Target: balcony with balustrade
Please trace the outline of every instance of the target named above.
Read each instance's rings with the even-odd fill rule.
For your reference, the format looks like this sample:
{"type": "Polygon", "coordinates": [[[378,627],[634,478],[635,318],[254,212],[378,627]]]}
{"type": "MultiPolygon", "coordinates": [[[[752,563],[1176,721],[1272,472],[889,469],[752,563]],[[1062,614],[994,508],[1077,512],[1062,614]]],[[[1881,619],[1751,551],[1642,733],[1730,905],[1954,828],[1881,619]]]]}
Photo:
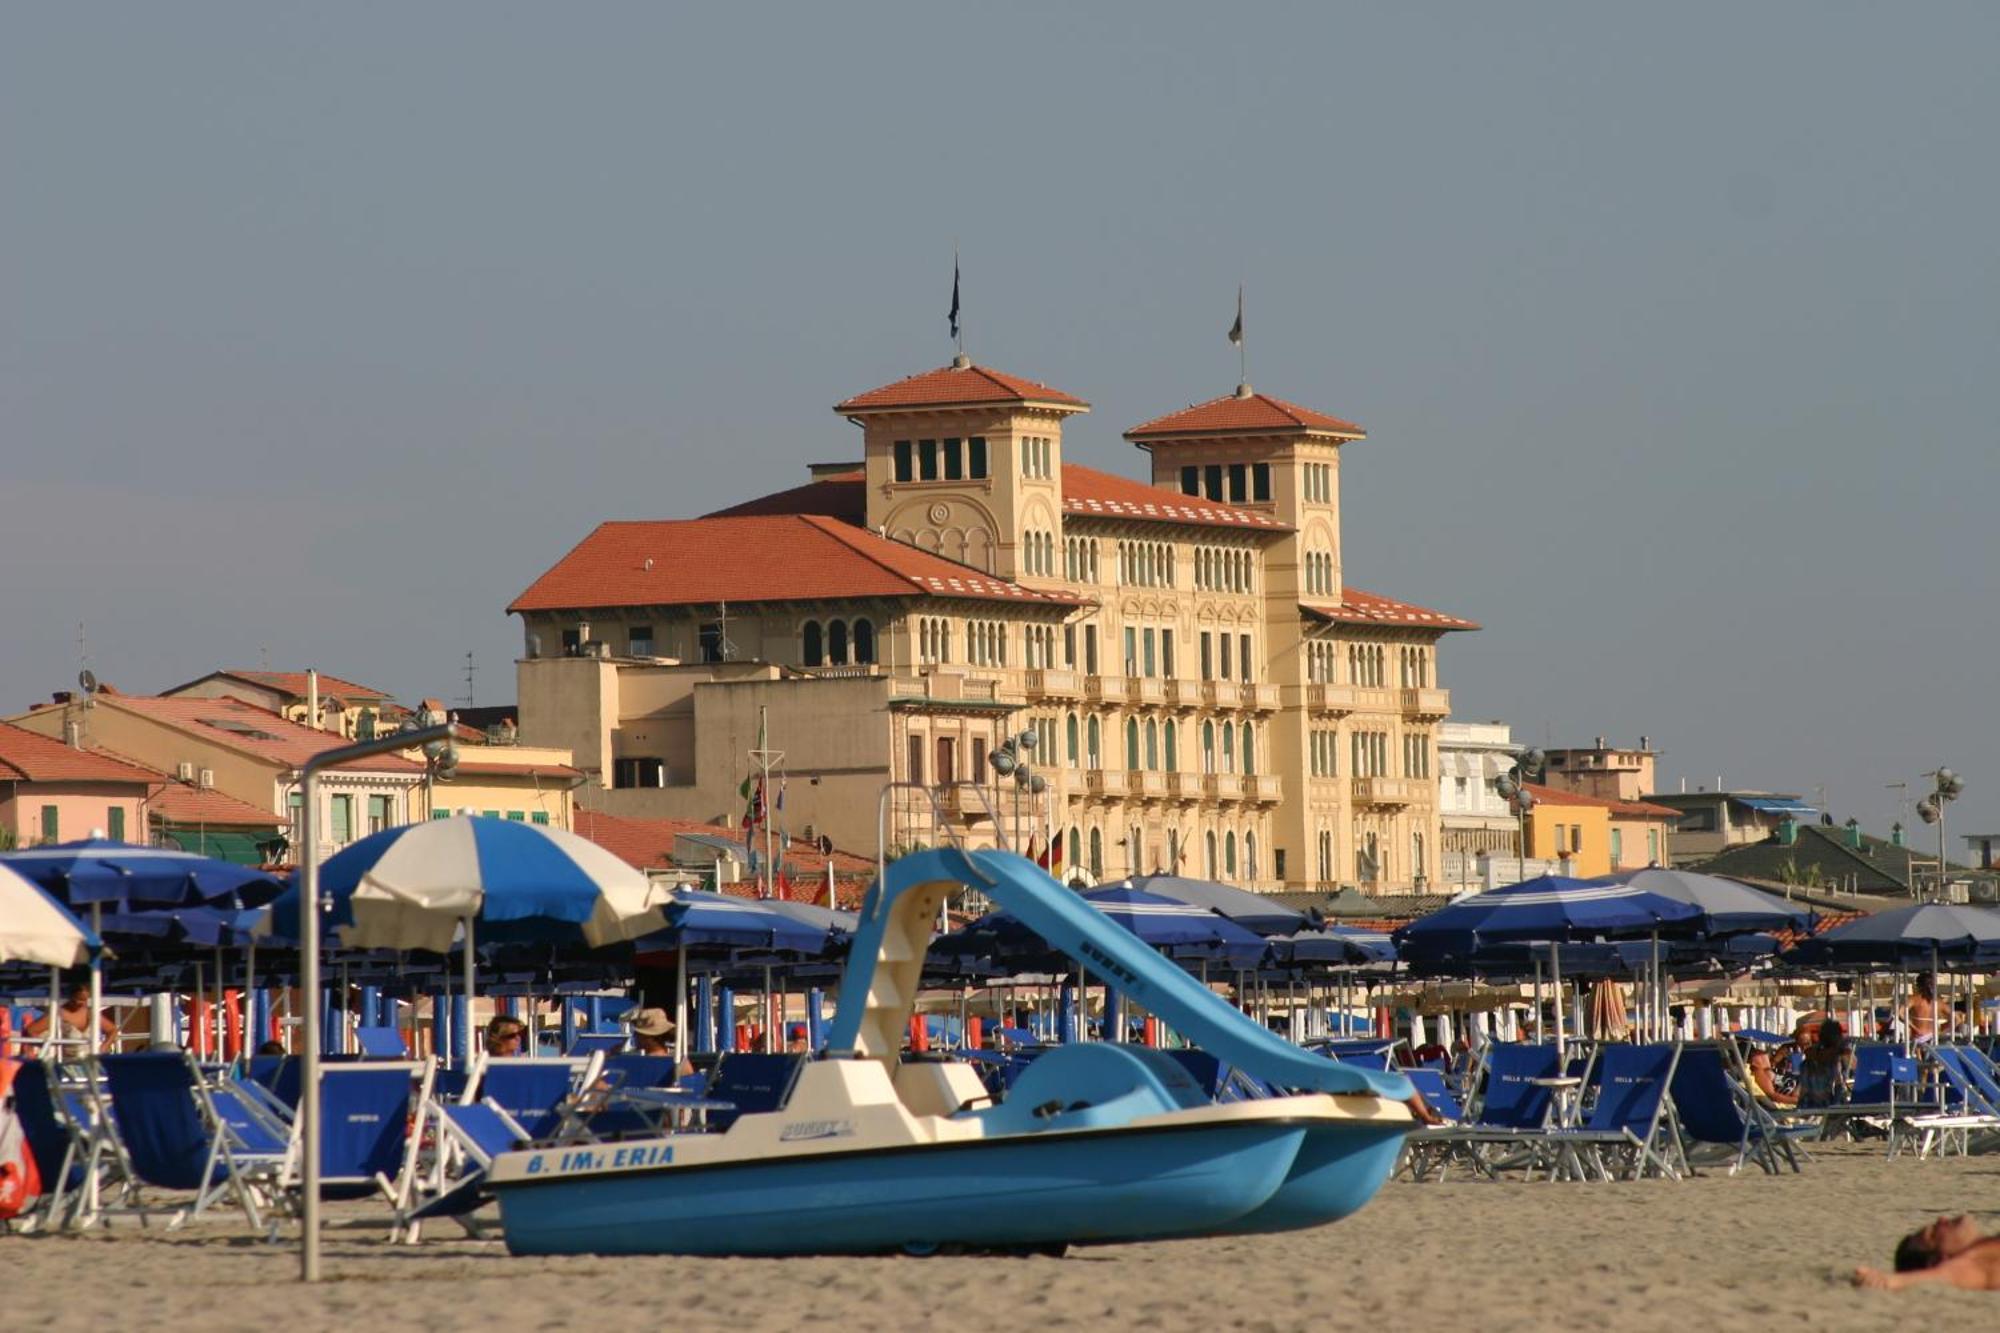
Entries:
{"type": "Polygon", "coordinates": [[[1220,708],[1233,708],[1239,705],[1240,698],[1239,687],[1235,682],[1223,680],[1207,680],[1200,683],[1200,699],[1205,706],[1220,708]]]}
{"type": "Polygon", "coordinates": [[[1245,683],[1239,687],[1239,697],[1243,706],[1259,712],[1274,712],[1281,706],[1281,689],[1275,684],[1257,684],[1245,683]]]}
{"type": "Polygon", "coordinates": [[[1120,798],[1128,793],[1128,775],[1121,770],[1092,769],[1084,774],[1084,789],[1090,796],[1100,798],[1120,798]]]}
{"type": "Polygon", "coordinates": [[[1073,700],[1082,696],[1081,681],[1077,673],[1067,670],[1038,668],[1023,671],[1023,690],[1028,700],[1073,700]]]}
{"type": "Polygon", "coordinates": [[[1450,711],[1449,691],[1441,688],[1404,688],[1399,691],[1400,711],[1406,716],[1419,719],[1438,720],[1447,717],[1450,711]]]}
{"type": "Polygon", "coordinates": [[[1244,778],[1244,787],[1246,799],[1265,804],[1275,804],[1282,800],[1282,781],[1275,775],[1260,774],[1244,778]]]}
{"type": "Polygon", "coordinates": [[[1086,699],[1100,704],[1115,705],[1124,703],[1126,698],[1126,678],[1121,676],[1086,675],[1083,679],[1083,692],[1086,699]]]}
{"type": "Polygon", "coordinates": [[[1240,775],[1232,773],[1208,773],[1201,776],[1203,798],[1212,801],[1240,801],[1244,794],[1244,780],[1240,775]]]}
{"type": "Polygon", "coordinates": [[[1164,702],[1163,680],[1150,677],[1127,677],[1124,683],[1126,699],[1129,704],[1145,708],[1159,708],[1164,702]]]}
{"type": "Polygon", "coordinates": [[[1350,792],[1352,802],[1357,805],[1401,807],[1412,803],[1417,797],[1417,783],[1408,779],[1385,777],[1359,777],[1351,779],[1350,792]]]}
{"type": "Polygon", "coordinates": [[[1353,686],[1328,683],[1310,683],[1305,688],[1305,704],[1309,712],[1339,717],[1352,713],[1356,707],[1355,690],[1353,686]]]}

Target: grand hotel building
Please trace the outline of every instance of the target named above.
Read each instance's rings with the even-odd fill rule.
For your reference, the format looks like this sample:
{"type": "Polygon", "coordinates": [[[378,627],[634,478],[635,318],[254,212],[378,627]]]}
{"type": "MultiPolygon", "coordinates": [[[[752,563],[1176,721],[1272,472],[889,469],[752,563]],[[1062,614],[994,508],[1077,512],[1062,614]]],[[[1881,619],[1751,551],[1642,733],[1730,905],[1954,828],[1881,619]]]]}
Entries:
{"type": "MultiPolygon", "coordinates": [[[[853,396],[834,408],[862,432],[860,461],[812,465],[807,483],[692,520],[602,524],[511,603],[526,628],[519,673],[522,741],[568,747],[591,780],[578,802],[616,814],[736,822],[763,719],[771,820],[786,832],[870,852],[878,839],[878,794],[888,782],[989,784],[988,800],[956,787],[937,804],[973,843],[1033,828],[1053,831],[1066,866],[1099,879],[1172,868],[1260,889],[1394,888],[1424,883],[1440,864],[1435,730],[1450,708],[1437,665],[1438,642],[1472,623],[1346,585],[1339,513],[1342,450],[1365,435],[1358,426],[1239,386],[1234,394],[1156,418],[1124,433],[1151,461],[1146,483],[1064,462],[1063,424],[1089,406],[1071,394],[959,359],[951,365],[853,396]],[[998,744],[1027,729],[1038,735],[1032,759],[1049,790],[1025,795],[986,763],[998,744]]],[[[889,830],[891,842],[929,840],[913,826],[889,830]]]]}

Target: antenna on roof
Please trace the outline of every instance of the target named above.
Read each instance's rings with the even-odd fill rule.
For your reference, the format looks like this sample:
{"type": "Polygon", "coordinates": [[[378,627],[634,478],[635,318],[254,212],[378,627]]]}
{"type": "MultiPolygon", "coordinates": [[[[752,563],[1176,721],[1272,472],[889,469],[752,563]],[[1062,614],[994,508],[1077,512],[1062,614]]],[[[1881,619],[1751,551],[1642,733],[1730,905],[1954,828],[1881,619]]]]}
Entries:
{"type": "Polygon", "coordinates": [[[464,706],[469,709],[473,707],[475,703],[474,686],[475,682],[475,666],[474,653],[469,650],[466,654],[466,662],[464,672],[465,683],[464,706]]]}

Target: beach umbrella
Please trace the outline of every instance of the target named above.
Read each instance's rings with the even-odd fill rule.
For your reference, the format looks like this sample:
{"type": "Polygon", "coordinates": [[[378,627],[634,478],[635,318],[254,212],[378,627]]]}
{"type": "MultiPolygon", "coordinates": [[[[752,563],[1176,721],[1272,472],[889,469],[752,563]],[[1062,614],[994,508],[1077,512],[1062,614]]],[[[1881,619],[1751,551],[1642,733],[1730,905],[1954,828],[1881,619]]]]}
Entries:
{"type": "Polygon", "coordinates": [[[275,896],[281,887],[278,879],[259,869],[176,850],[94,838],[0,854],[0,861],[79,911],[96,905],[106,912],[128,912],[136,908],[191,905],[236,896],[251,906],[275,896]]]}
{"type": "MultiPolygon", "coordinates": [[[[1214,911],[1131,888],[1114,886],[1085,892],[1081,897],[1112,921],[1140,938],[1144,943],[1175,958],[1220,961],[1233,968],[1255,967],[1266,951],[1264,939],[1214,911]]],[[[1044,959],[1051,953],[1045,941],[1009,913],[995,913],[981,918],[953,936],[947,948],[982,956],[1020,960],[1044,959]]]]}
{"type": "Polygon", "coordinates": [[[807,904],[771,899],[740,898],[709,890],[674,890],[667,899],[662,926],[634,940],[635,950],[641,955],[685,947],[703,947],[816,956],[825,953],[835,932],[850,935],[858,919],[851,913],[837,912],[807,904]]]}
{"type": "Polygon", "coordinates": [[[28,879],[0,865],[0,962],[18,962],[58,968],[76,966],[91,958],[98,943],[86,926],[57,900],[28,879]]]}
{"type": "MultiPolygon", "coordinates": [[[[330,905],[328,923],[345,946],[449,951],[466,921],[477,921],[481,938],[493,942],[576,942],[593,947],[629,940],[664,927],[670,893],[600,846],[572,833],[519,821],[477,816],[459,816],[384,830],[353,843],[319,867],[319,892],[330,905]]],[[[284,938],[297,938],[299,886],[296,878],[271,905],[264,932],[284,938]]]]}
{"type": "Polygon", "coordinates": [[[1819,936],[1801,941],[1783,955],[1786,962],[1858,966],[1881,965],[1908,967],[1952,965],[1962,966],[2000,963],[2000,911],[1949,904],[1916,904],[1879,912],[1842,925],[1819,936]]]}
{"type": "Polygon", "coordinates": [[[1505,942],[1565,942],[1650,935],[1664,930],[1691,931],[1701,914],[1691,904],[1634,886],[1622,880],[1586,880],[1544,874],[1516,884],[1474,894],[1399,928],[1392,936],[1404,959],[1468,955],[1482,945],[1505,942]]]}
{"type": "Polygon", "coordinates": [[[1314,964],[1337,966],[1362,966],[1395,962],[1397,955],[1396,947],[1388,934],[1340,925],[1330,925],[1320,930],[1305,930],[1269,937],[1270,961],[1279,966],[1296,966],[1314,964]]]}
{"type": "Polygon", "coordinates": [[[1250,892],[1214,881],[1164,874],[1129,877],[1110,887],[1122,887],[1152,894],[1185,904],[1209,909],[1260,935],[1287,935],[1305,929],[1308,923],[1305,915],[1278,902],[1269,896],[1250,892]]]}
{"type": "Polygon", "coordinates": [[[1591,882],[1624,884],[1693,906],[1699,912],[1698,929],[1710,935],[1783,929],[1807,930],[1813,915],[1810,910],[1731,879],[1688,871],[1650,868],[1626,874],[1602,877],[1591,882]]]}

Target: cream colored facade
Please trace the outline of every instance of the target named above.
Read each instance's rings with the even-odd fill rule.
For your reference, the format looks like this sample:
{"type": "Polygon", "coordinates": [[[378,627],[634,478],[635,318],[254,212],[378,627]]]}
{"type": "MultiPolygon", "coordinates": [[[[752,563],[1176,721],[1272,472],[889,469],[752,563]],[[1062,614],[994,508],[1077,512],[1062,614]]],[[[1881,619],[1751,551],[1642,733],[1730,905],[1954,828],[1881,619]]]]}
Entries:
{"type": "MultiPolygon", "coordinates": [[[[1065,863],[1099,879],[1169,869],[1264,890],[1408,886],[1435,878],[1441,852],[1434,731],[1450,706],[1437,680],[1436,641],[1460,622],[1411,616],[1368,624],[1342,607],[1339,451],[1360,433],[1310,429],[1147,440],[1158,508],[1065,496],[1062,425],[1081,403],[1028,402],[847,412],[863,432],[867,528],[1074,603],[972,601],[937,595],[819,603],[731,600],[721,633],[715,606],[523,611],[527,652],[519,666],[522,740],[570,749],[589,778],[579,801],[617,814],[737,822],[760,706],[787,776],[784,827],[862,849],[876,845],[878,796],[885,782],[995,781],[985,757],[1011,733],[1036,732],[1035,767],[1051,785],[1040,803],[1023,797],[1023,826],[1039,821],[1061,838],[1065,863]],[[1226,503],[1262,524],[1193,522],[1181,491],[1184,468],[1254,468],[1263,497],[1226,503]],[[552,656],[581,623],[604,656],[552,656]],[[703,627],[732,646],[728,661],[701,663],[703,627]],[[831,654],[837,620],[845,653],[831,654]]],[[[963,791],[949,803],[973,840],[994,836],[980,801],[963,791]]],[[[1015,790],[998,789],[1001,825],[1013,825],[1015,790]]]]}
{"type": "MultiPolygon", "coordinates": [[[[449,778],[428,778],[413,804],[412,819],[443,818],[460,813],[487,815],[562,829],[573,827],[574,792],[585,782],[585,775],[571,766],[571,752],[564,748],[511,745],[460,744],[460,761],[449,778]]],[[[414,762],[423,762],[421,751],[404,753],[414,762]]]]}

